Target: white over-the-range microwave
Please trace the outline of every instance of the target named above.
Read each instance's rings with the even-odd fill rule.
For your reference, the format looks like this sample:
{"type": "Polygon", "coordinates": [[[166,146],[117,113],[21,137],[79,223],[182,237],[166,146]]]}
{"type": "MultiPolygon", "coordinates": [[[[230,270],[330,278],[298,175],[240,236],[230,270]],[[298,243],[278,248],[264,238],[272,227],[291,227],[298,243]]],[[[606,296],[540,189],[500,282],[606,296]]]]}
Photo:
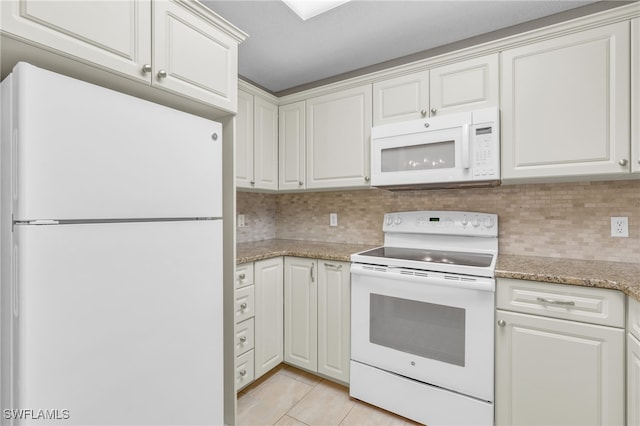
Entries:
{"type": "Polygon", "coordinates": [[[378,126],[372,128],[371,166],[371,186],[399,190],[406,189],[463,187],[472,186],[495,186],[500,184],[500,164],[499,111],[497,107],[378,126]]]}

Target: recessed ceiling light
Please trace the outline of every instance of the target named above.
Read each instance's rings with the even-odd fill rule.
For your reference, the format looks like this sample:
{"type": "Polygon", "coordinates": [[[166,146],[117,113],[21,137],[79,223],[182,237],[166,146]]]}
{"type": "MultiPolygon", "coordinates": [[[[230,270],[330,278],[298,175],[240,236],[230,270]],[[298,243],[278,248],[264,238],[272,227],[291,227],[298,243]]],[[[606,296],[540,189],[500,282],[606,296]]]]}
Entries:
{"type": "Polygon", "coordinates": [[[351,0],[283,0],[284,3],[290,8],[302,19],[306,21],[311,18],[343,4],[351,0]]]}

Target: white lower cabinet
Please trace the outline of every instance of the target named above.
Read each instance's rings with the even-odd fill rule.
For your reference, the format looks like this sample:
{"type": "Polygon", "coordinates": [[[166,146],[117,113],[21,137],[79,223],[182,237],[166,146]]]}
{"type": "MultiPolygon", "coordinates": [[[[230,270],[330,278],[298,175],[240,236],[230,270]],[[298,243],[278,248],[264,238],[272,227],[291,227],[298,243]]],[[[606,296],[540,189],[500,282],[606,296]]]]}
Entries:
{"type": "Polygon", "coordinates": [[[236,370],[235,377],[235,383],[236,391],[246,386],[254,380],[254,358],[255,332],[254,328],[255,300],[255,292],[253,268],[253,263],[247,263],[249,264],[239,265],[236,269],[234,288],[235,292],[234,298],[235,328],[234,342],[236,361],[235,366],[236,370]]]}
{"type": "Polygon", "coordinates": [[[283,361],[283,261],[281,256],[269,259],[256,261],[254,265],[255,289],[255,374],[256,379],[278,365],[283,361]]]}
{"type": "Polygon", "coordinates": [[[349,379],[350,337],[350,282],[349,263],[290,257],[285,257],[285,278],[284,283],[285,321],[285,362],[346,383],[349,379]]]}
{"type": "Polygon", "coordinates": [[[640,426],[640,301],[635,299],[629,298],[628,310],[627,335],[627,426],[640,426]]]}
{"type": "Polygon", "coordinates": [[[283,257],[277,257],[236,266],[235,299],[235,319],[236,390],[239,390],[281,363],[283,359],[283,257]]]}
{"type": "Polygon", "coordinates": [[[496,425],[621,425],[625,423],[624,403],[624,317],[617,314],[624,313],[624,295],[617,291],[554,284],[550,286],[528,281],[510,280],[498,280],[497,290],[496,337],[496,425]],[[587,323],[583,312],[601,310],[599,315],[593,315],[593,322],[615,322],[615,326],[587,323]],[[537,311],[537,314],[517,312],[520,305],[525,312],[537,311]],[[574,309],[580,321],[570,319],[574,309]]]}

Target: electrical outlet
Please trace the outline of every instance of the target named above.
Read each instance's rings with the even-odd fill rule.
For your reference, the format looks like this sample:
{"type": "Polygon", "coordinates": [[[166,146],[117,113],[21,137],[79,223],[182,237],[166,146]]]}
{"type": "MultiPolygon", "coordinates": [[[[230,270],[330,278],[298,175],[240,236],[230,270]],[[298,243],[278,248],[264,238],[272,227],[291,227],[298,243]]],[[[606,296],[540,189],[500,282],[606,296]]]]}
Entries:
{"type": "Polygon", "coordinates": [[[238,228],[241,228],[246,226],[245,221],[245,215],[243,214],[238,214],[237,217],[237,224],[238,228]]]}
{"type": "Polygon", "coordinates": [[[628,230],[628,217],[611,217],[611,237],[629,237],[628,230]]]}
{"type": "Polygon", "coordinates": [[[337,213],[330,213],[330,226],[334,227],[338,226],[337,219],[337,213]]]}

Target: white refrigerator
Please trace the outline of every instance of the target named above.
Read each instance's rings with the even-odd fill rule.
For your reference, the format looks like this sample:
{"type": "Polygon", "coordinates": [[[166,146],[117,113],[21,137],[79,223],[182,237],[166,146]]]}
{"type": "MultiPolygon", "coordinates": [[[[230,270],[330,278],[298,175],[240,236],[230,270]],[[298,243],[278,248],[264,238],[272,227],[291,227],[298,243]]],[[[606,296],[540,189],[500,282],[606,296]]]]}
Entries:
{"type": "Polygon", "coordinates": [[[222,126],[218,123],[27,65],[20,62],[1,84],[1,269],[0,316],[1,350],[0,391],[1,425],[223,425],[222,208],[222,126]]]}

